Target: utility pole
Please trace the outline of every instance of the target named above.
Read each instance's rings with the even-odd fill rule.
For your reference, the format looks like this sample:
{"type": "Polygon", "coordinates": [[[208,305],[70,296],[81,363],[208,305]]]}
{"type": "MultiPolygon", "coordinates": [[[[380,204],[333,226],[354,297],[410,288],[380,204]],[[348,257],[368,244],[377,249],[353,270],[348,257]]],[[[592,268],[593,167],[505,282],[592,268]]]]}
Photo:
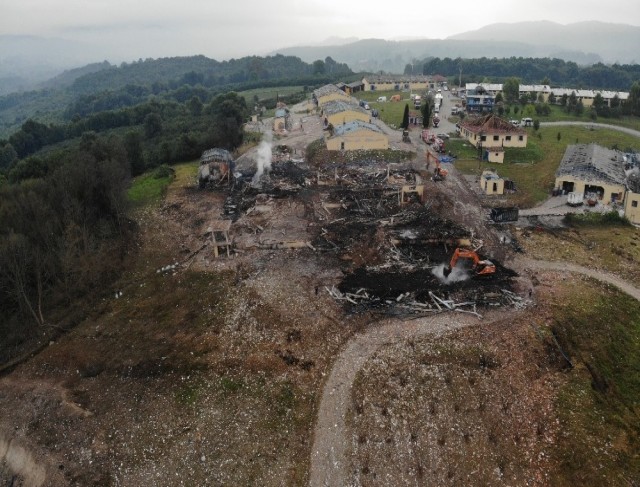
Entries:
{"type": "Polygon", "coordinates": [[[460,65],[459,68],[459,89],[461,89],[461,83],[462,69],[462,65],[460,65]]]}

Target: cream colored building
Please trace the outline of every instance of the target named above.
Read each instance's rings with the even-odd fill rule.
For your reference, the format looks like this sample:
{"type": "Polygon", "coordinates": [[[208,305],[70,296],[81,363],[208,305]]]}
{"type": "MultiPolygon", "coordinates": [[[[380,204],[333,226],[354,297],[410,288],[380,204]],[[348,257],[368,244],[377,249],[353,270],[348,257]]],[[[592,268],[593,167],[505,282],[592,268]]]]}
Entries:
{"type": "Polygon", "coordinates": [[[605,148],[595,144],[577,144],[568,146],[556,174],[555,187],[562,190],[566,193],[573,192],[582,193],[586,196],[592,194],[605,205],[615,201],[622,204],[625,194],[625,178],[624,161],[621,154],[617,151],[605,148]]]}
{"type": "Polygon", "coordinates": [[[493,163],[500,163],[500,164],[504,163],[504,149],[501,147],[483,147],[483,160],[493,163]]]}
{"type": "Polygon", "coordinates": [[[363,91],[400,91],[404,90],[409,91],[424,91],[428,90],[433,81],[431,77],[422,75],[418,76],[403,76],[384,76],[364,78],[362,81],[363,91]]]}
{"type": "Polygon", "coordinates": [[[329,84],[315,90],[314,89],[313,96],[314,102],[320,107],[321,107],[328,103],[335,101],[342,101],[350,103],[358,103],[355,99],[340,89],[335,85],[329,84]]]}
{"type": "Polygon", "coordinates": [[[517,147],[522,148],[527,146],[527,131],[521,128],[515,126],[494,114],[490,114],[480,117],[466,117],[460,124],[460,135],[476,147],[517,147]]]}
{"type": "Polygon", "coordinates": [[[625,196],[624,207],[624,212],[625,216],[631,223],[636,224],[640,224],[640,193],[635,192],[628,190],[625,196]]]}
{"type": "Polygon", "coordinates": [[[343,150],[347,151],[354,150],[369,150],[380,149],[384,150],[389,148],[389,144],[388,137],[375,125],[356,120],[339,126],[334,127],[333,135],[326,134],[326,145],[328,150],[343,150]]]}
{"type": "Polygon", "coordinates": [[[505,182],[503,178],[499,177],[497,173],[491,170],[484,170],[481,176],[480,183],[481,189],[485,194],[490,195],[500,195],[504,194],[505,182]]]}
{"type": "Polygon", "coordinates": [[[371,117],[370,112],[362,108],[355,104],[349,103],[342,101],[331,101],[322,106],[321,115],[320,113],[325,129],[330,124],[336,127],[357,120],[364,122],[370,122],[371,117]]]}

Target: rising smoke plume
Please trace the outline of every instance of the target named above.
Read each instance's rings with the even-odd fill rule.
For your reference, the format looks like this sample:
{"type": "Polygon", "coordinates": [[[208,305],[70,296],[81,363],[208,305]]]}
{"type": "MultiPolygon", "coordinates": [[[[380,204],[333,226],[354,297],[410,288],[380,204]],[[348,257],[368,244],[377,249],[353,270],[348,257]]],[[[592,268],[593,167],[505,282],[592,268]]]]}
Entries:
{"type": "Polygon", "coordinates": [[[252,185],[258,185],[261,178],[265,171],[268,173],[271,169],[272,151],[272,136],[271,132],[266,132],[263,139],[258,147],[256,165],[257,165],[256,172],[252,180],[252,185]]]}

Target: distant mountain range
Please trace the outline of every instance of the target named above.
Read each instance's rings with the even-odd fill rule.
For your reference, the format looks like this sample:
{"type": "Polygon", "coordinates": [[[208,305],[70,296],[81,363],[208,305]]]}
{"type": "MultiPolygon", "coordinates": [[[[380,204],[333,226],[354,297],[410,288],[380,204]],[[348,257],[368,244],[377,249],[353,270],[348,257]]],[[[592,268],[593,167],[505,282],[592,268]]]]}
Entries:
{"type": "MultiPolygon", "coordinates": [[[[408,36],[403,40],[339,38],[334,37],[313,45],[284,48],[270,53],[296,56],[308,63],[331,56],[337,62],[348,64],[353,71],[402,73],[407,64],[414,64],[417,73],[423,61],[435,57],[445,58],[514,57],[553,57],[587,66],[598,62],[628,64],[640,63],[640,27],[623,24],[613,24],[594,21],[565,25],[544,21],[504,24],[493,24],[480,29],[455,35],[445,39],[418,39],[408,36]]],[[[52,81],[53,85],[68,84],[81,74],[104,69],[109,66],[100,62],[109,58],[104,49],[99,46],[62,39],[31,36],[0,35],[0,95],[51,85],[42,83],[67,70],[65,74],[52,81]]]]}
{"type": "Polygon", "coordinates": [[[434,57],[466,58],[489,57],[552,57],[575,62],[582,65],[589,65],[599,62],[607,63],[634,64],[640,61],[638,49],[640,45],[640,27],[623,24],[614,24],[595,21],[563,25],[546,21],[491,24],[480,29],[455,35],[445,39],[426,39],[399,41],[376,39],[361,40],[336,46],[302,46],[279,49],[273,53],[298,56],[307,63],[330,56],[336,61],[346,63],[355,71],[372,71],[403,72],[406,65],[434,57]]]}
{"type": "Polygon", "coordinates": [[[47,38],[35,36],[0,35],[0,95],[27,88],[34,88],[36,84],[58,75],[64,70],[74,68],[105,59],[104,54],[94,45],[57,38],[47,38]]]}

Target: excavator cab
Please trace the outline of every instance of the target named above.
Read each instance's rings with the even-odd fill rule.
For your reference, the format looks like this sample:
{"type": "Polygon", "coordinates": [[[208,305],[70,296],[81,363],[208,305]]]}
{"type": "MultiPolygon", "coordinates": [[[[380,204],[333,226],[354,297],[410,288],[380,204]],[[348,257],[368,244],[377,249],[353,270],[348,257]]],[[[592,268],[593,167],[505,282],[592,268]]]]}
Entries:
{"type": "Polygon", "coordinates": [[[494,274],[496,271],[496,266],[491,261],[486,259],[482,260],[475,251],[468,249],[460,248],[456,248],[449,265],[444,267],[444,275],[448,276],[458,263],[460,259],[463,259],[471,262],[471,271],[477,276],[484,276],[494,274]]]}

